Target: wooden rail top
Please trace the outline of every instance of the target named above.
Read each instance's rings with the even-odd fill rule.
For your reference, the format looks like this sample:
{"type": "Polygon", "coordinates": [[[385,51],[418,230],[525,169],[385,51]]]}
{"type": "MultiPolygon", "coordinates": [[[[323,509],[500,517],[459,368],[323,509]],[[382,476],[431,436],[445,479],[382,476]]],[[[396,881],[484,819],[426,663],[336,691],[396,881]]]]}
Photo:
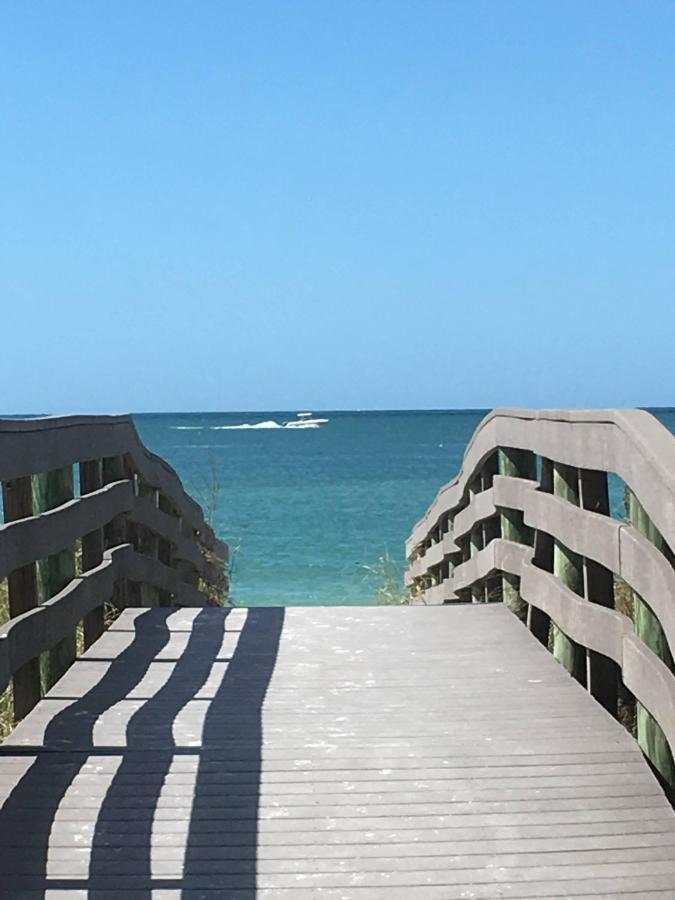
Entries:
{"type": "Polygon", "coordinates": [[[675,666],[675,437],[650,414],[640,410],[502,410],[493,411],[480,423],[468,446],[460,473],[440,491],[422,519],[415,526],[405,546],[410,565],[406,580],[419,601],[429,603],[504,601],[553,652],[557,659],[614,714],[634,696],[636,703],[636,735],[643,750],[668,786],[675,786],[675,666]],[[608,473],[623,480],[626,500],[625,521],[610,516],[608,473]]]}
{"type": "Polygon", "coordinates": [[[0,580],[7,579],[10,619],[0,630],[0,692],[13,682],[15,716],[21,719],[70,665],[76,656],[76,629],[81,622],[85,648],[100,636],[104,627],[104,606],[202,606],[219,602],[227,588],[227,546],[215,537],[197,502],[186,493],[175,470],[143,445],[130,416],[75,416],[19,420],[0,420],[0,478],[5,522],[0,527],[0,580]]]}

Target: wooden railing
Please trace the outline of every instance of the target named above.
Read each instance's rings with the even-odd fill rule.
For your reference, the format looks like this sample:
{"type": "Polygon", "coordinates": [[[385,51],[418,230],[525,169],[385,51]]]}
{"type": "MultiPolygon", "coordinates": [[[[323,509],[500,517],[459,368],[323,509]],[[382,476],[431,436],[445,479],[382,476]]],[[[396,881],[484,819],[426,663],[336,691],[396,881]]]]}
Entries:
{"type": "Polygon", "coordinates": [[[0,583],[6,579],[10,619],[0,630],[0,693],[12,682],[15,719],[23,718],[75,659],[77,628],[86,649],[104,630],[104,605],[109,602],[118,607],[163,605],[200,606],[218,602],[227,592],[227,548],[206,524],[200,507],[184,490],[179,478],[169,465],[144,447],[129,416],[82,417],[0,420],[0,470],[5,524],[0,527],[0,583]]]}
{"type": "Polygon", "coordinates": [[[632,694],[636,701],[636,735],[643,751],[668,786],[675,786],[675,679],[673,659],[675,645],[675,438],[651,415],[643,411],[554,411],[496,410],[482,421],[468,446],[460,475],[442,488],[424,517],[414,528],[406,546],[410,566],[406,580],[417,600],[427,603],[480,602],[500,600],[510,607],[566,668],[614,715],[622,699],[632,694]],[[623,480],[628,514],[623,522],[610,516],[608,472],[623,480]]]}

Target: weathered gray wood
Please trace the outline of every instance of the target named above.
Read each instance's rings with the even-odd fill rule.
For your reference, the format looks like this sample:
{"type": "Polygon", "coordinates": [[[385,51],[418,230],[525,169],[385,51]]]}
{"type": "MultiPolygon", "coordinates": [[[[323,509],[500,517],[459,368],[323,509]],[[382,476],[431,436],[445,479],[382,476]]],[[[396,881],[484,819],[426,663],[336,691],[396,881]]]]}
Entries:
{"type": "MultiPolygon", "coordinates": [[[[570,639],[554,620],[551,620],[551,644],[554,657],[578,680],[584,683],[586,678],[586,669],[585,652],[581,646],[570,639]]],[[[553,557],[553,573],[565,585],[578,594],[583,595],[583,561],[580,556],[566,546],[554,536],[553,557]]],[[[553,489],[554,495],[569,503],[579,506],[579,492],[578,469],[554,462],[553,467],[553,489]]]]}
{"type": "Polygon", "coordinates": [[[122,545],[104,553],[102,564],[69,582],[63,590],[38,607],[12,619],[0,629],[0,690],[4,689],[10,677],[28,661],[68,639],[76,624],[101,605],[102,601],[120,601],[113,588],[126,575],[137,584],[147,584],[171,594],[177,606],[198,608],[206,605],[206,596],[196,588],[181,581],[178,573],[159,562],[134,552],[131,545],[122,545]]]}
{"type": "MultiPolygon", "coordinates": [[[[8,577],[9,617],[19,616],[37,607],[39,600],[35,562],[31,562],[9,567],[5,573],[8,577]]],[[[41,697],[40,658],[31,658],[21,666],[13,670],[13,710],[15,719],[20,720],[34,707],[41,697]]],[[[2,484],[5,523],[22,520],[33,515],[33,498],[32,485],[30,476],[24,476],[2,484]]],[[[0,665],[0,681],[5,689],[11,674],[8,664],[4,669],[0,665]]]]}
{"type": "MultiPolygon", "coordinates": [[[[612,715],[616,715],[618,710],[618,691],[620,671],[615,661],[592,650],[587,650],[587,686],[592,694],[612,715]]],[[[597,521],[606,522],[610,514],[609,494],[607,472],[583,469],[579,471],[580,504],[582,509],[591,511],[600,517],[597,521]]],[[[584,557],[584,595],[590,602],[597,603],[610,609],[614,609],[614,583],[613,568],[620,568],[620,560],[618,566],[607,566],[589,557],[584,557]]]]}
{"type": "MultiPolygon", "coordinates": [[[[637,739],[644,753],[669,786],[675,791],[675,764],[671,750],[663,731],[648,709],[638,701],[636,713],[637,725],[637,739]]],[[[640,638],[669,668],[673,670],[673,657],[664,631],[659,620],[647,602],[637,592],[633,590],[635,632],[640,638]]],[[[628,490],[628,518],[632,525],[660,550],[664,550],[664,541],[650,520],[634,493],[628,490]]]]}
{"type": "Polygon", "coordinates": [[[22,476],[56,469],[86,461],[128,455],[136,469],[147,482],[169,496],[181,515],[193,524],[203,542],[222,558],[226,558],[226,545],[219,541],[205,522],[199,505],[185,493],[179,478],[167,462],[148,451],[140,441],[130,416],[72,416],[22,420],[0,420],[0,480],[9,480],[22,476]]]}
{"type": "Polygon", "coordinates": [[[69,640],[77,623],[100,604],[102,598],[111,598],[119,568],[123,566],[131,548],[124,546],[107,552],[100,566],[69,582],[63,590],[39,606],[13,618],[0,629],[0,690],[5,688],[8,678],[29,661],[59,645],[63,640],[69,640]]]}
{"type": "Polygon", "coordinates": [[[415,527],[406,545],[408,556],[420,544],[440,517],[457,507],[468,484],[485,459],[499,446],[521,448],[572,467],[615,472],[634,490],[657,528],[671,548],[675,543],[675,475],[672,459],[673,435],[653,416],[641,410],[547,410],[499,409],[489,414],[479,426],[468,446],[460,475],[442,488],[426,514],[415,527]]]}
{"type": "Polygon", "coordinates": [[[123,896],[218,896],[299,900],[312,897],[450,898],[464,896],[620,896],[625,891],[648,897],[675,891],[675,816],[634,741],[551,657],[502,605],[456,607],[129,610],[82,656],[0,750],[0,892],[58,890],[123,896]]]}
{"type": "MultiPolygon", "coordinates": [[[[166,462],[148,451],[141,443],[130,417],[102,417],[90,416],[16,420],[0,420],[0,479],[6,480],[69,466],[76,463],[97,465],[99,459],[126,458],[129,470],[135,471],[141,480],[159,492],[167,510],[182,517],[191,527],[191,540],[180,539],[175,555],[177,559],[190,559],[207,582],[222,583],[222,568],[227,560],[227,545],[217,539],[209,525],[205,522],[200,506],[185,493],[177,475],[166,462]],[[207,562],[194,544],[195,540],[212,554],[213,562],[207,562]]],[[[107,547],[124,541],[126,536],[119,530],[108,542],[107,547]]],[[[105,482],[116,480],[108,462],[105,482]]],[[[3,541],[0,535],[0,570],[2,566],[3,541]]],[[[24,548],[33,541],[21,541],[24,548]]],[[[139,518],[143,516],[144,509],[139,509],[139,518]]],[[[132,512],[130,522],[137,522],[132,512]]],[[[126,477],[126,465],[121,468],[126,477]]],[[[159,531],[160,544],[164,541],[159,531]]],[[[78,511],[74,516],[84,515],[78,511]]]]}
{"type": "MultiPolygon", "coordinates": [[[[141,524],[132,516],[128,524],[130,538],[137,552],[154,560],[158,559],[159,537],[154,531],[141,524]]],[[[146,484],[141,477],[136,476],[134,480],[136,500],[137,504],[142,498],[150,507],[157,507],[159,500],[159,492],[151,486],[146,484]]],[[[143,607],[159,606],[160,591],[153,585],[142,582],[139,586],[140,600],[139,605],[143,607]]]]}
{"type": "MultiPolygon", "coordinates": [[[[511,448],[499,448],[499,473],[504,476],[534,480],[536,479],[536,455],[530,452],[511,448]]],[[[529,530],[524,523],[522,510],[518,509],[503,508],[500,513],[501,533],[502,538],[528,544],[530,540],[529,530]]],[[[520,596],[518,577],[506,572],[502,577],[502,589],[503,601],[507,607],[523,621],[527,621],[528,611],[527,605],[520,596]]]]}
{"type": "Polygon", "coordinates": [[[173,596],[174,603],[179,606],[199,607],[207,604],[207,597],[196,586],[184,582],[180,572],[158,560],[136,553],[129,556],[126,565],[126,571],[129,578],[138,584],[147,584],[173,596]]]}
{"type": "MultiPolygon", "coordinates": [[[[39,561],[37,567],[40,599],[43,604],[64,590],[75,579],[75,544],[64,535],[62,548],[39,561]]],[[[73,470],[72,465],[33,476],[34,509],[38,512],[45,512],[74,500],[73,470]]],[[[76,638],[74,628],[68,633],[63,635],[59,641],[51,645],[42,659],[42,678],[46,692],[58,680],[74,661],[76,656],[76,638]]]]}
{"type": "MultiPolygon", "coordinates": [[[[533,551],[533,562],[539,567],[547,571],[553,572],[553,536],[538,523],[528,522],[534,528],[533,551]]],[[[539,642],[548,647],[551,624],[549,616],[537,606],[529,604],[527,626],[539,642]]],[[[553,498],[553,463],[551,459],[541,458],[541,473],[537,497],[546,498],[553,498]]]]}
{"type": "MultiPolygon", "coordinates": [[[[521,512],[524,525],[536,531],[533,557],[508,551],[504,541],[493,541],[447,574],[445,582],[432,589],[445,599],[467,594],[484,579],[500,571],[508,584],[523,578],[520,594],[530,599],[528,626],[544,642],[550,615],[553,652],[609,711],[615,712],[619,668],[637,698],[640,742],[667,784],[675,779],[672,749],[675,745],[675,674],[672,659],[675,646],[675,553],[675,493],[674,438],[648,414],[637,411],[545,411],[501,410],[487,416],[470,442],[459,477],[442,488],[423,520],[415,528],[407,544],[412,564],[406,583],[423,585],[427,568],[441,550],[466,542],[464,536],[482,528],[496,507],[521,512]],[[497,446],[541,456],[541,489],[533,491],[531,480],[511,475],[492,476],[492,487],[466,501],[466,492],[497,446]],[[606,472],[617,473],[631,486],[633,495],[632,526],[610,519],[606,472]],[[615,574],[634,588],[637,641],[627,620],[613,611],[613,578],[615,574]],[[452,520],[457,528],[444,535],[441,546],[434,542],[440,516],[452,520]],[[554,572],[557,584],[545,577],[545,570],[554,572]]],[[[502,529],[516,547],[515,529],[502,529]]]]}
{"type": "MultiPolygon", "coordinates": [[[[104,525],[122,511],[118,508],[113,512],[108,511],[103,518],[98,520],[95,528],[80,531],[82,543],[82,571],[86,572],[99,566],[103,560],[104,542],[104,525]]],[[[81,504],[90,503],[92,498],[86,495],[94,495],[103,488],[102,460],[90,460],[79,464],[81,504]]],[[[105,605],[106,598],[102,598],[101,604],[86,615],[83,620],[84,644],[86,649],[100,637],[104,629],[105,605]]],[[[123,482],[127,494],[132,495],[127,499],[132,501],[133,493],[128,482],[123,482]]],[[[105,491],[119,489],[117,485],[110,485],[105,491]]]]}
{"type": "Polygon", "coordinates": [[[116,516],[134,507],[133,492],[128,481],[124,481],[109,485],[89,495],[70,500],[54,508],[0,527],[0,579],[17,568],[59,553],[66,544],[73,544],[84,535],[97,531],[116,516]]]}
{"type": "MultiPolygon", "coordinates": [[[[81,488],[83,496],[36,515],[29,512],[15,516],[20,521],[8,520],[8,524],[0,525],[0,580],[19,568],[59,552],[65,543],[70,544],[83,536],[83,568],[88,569],[96,566],[101,559],[100,532],[105,526],[117,519],[116,531],[109,534],[109,543],[112,547],[123,540],[125,534],[119,523],[119,517],[126,515],[129,521],[172,543],[174,558],[191,563],[207,581],[221,577],[218,568],[204,559],[194,539],[190,540],[182,534],[179,519],[168,515],[154,506],[146,496],[134,497],[132,484],[128,479],[110,482],[103,487],[99,461],[81,464],[81,488]]],[[[114,472],[108,472],[108,478],[123,471],[119,468],[114,472]]]]}

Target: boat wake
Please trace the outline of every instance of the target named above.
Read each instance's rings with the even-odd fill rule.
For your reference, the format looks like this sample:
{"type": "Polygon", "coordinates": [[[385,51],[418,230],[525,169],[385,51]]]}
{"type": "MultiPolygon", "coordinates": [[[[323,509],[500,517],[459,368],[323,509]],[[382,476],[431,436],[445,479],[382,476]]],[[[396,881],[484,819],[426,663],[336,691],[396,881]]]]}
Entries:
{"type": "Polygon", "coordinates": [[[273,420],[270,420],[252,424],[246,423],[231,425],[211,426],[211,430],[256,430],[279,429],[283,427],[282,425],[273,420]]]}
{"type": "Polygon", "coordinates": [[[292,430],[315,429],[320,427],[328,421],[327,419],[315,420],[300,420],[283,423],[280,423],[273,420],[269,420],[257,423],[245,423],[233,425],[212,426],[210,430],[292,430]]]}
{"type": "Polygon", "coordinates": [[[274,420],[270,420],[254,423],[245,423],[230,425],[206,426],[190,426],[186,425],[170,426],[173,430],[204,430],[206,427],[209,430],[293,430],[316,429],[327,423],[329,420],[325,418],[312,418],[312,413],[298,413],[298,419],[280,423],[274,420]]]}

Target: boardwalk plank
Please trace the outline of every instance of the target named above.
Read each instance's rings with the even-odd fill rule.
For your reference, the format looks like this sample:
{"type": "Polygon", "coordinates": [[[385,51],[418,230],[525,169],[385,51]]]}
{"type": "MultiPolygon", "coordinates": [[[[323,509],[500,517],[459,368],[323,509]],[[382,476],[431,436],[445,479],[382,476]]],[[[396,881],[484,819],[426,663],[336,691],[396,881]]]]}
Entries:
{"type": "Polygon", "coordinates": [[[381,900],[447,900],[469,896],[477,898],[675,896],[675,816],[631,737],[565,673],[504,607],[489,607],[250,610],[127,610],[50,692],[0,749],[0,898],[194,898],[226,897],[230,900],[381,900]]]}

